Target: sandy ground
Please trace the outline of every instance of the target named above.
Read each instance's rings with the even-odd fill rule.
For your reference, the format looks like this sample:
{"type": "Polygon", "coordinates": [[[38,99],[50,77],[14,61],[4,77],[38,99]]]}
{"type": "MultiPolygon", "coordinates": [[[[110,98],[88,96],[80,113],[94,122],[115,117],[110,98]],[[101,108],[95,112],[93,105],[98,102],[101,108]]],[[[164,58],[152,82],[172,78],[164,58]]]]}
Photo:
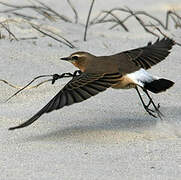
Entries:
{"type": "MultiPolygon", "coordinates": [[[[172,52],[166,60],[148,71],[152,74],[175,81],[175,86],[166,92],[158,95],[152,94],[154,101],[161,104],[161,111],[165,115],[163,121],[153,118],[146,114],[137,95],[135,90],[109,90],[80,104],[76,104],[42,116],[36,123],[26,128],[15,131],[8,131],[9,127],[16,125],[28,119],[47,103],[65,84],[69,79],[58,80],[54,85],[47,83],[38,88],[24,91],[7,103],[3,102],[16,91],[0,81],[0,180],[26,180],[31,179],[36,180],[61,179],[92,180],[96,179],[103,180],[117,179],[131,180],[135,179],[156,180],[179,180],[181,176],[181,95],[180,89],[181,85],[180,74],[181,67],[180,58],[180,46],[174,46],[172,52]]],[[[22,86],[38,75],[68,72],[72,72],[76,69],[70,64],[60,61],[60,57],[66,56],[75,51],[82,50],[98,55],[107,55],[119,52],[124,50],[146,45],[148,41],[156,41],[155,37],[147,33],[134,21],[127,24],[130,29],[129,34],[120,28],[109,30],[107,25],[97,25],[89,27],[87,41],[83,41],[84,26],[90,1],[78,0],[71,1],[79,11],[79,24],[67,23],[62,21],[32,20],[36,23],[59,33],[71,41],[78,48],[72,49],[35,31],[25,22],[20,18],[15,17],[18,23],[9,23],[9,27],[18,38],[35,36],[40,38],[33,40],[10,41],[4,29],[0,32],[7,37],[0,40],[0,79],[5,79],[14,84],[22,86]]],[[[121,7],[125,6],[137,10],[144,10],[164,19],[166,10],[171,7],[177,8],[181,7],[180,0],[170,1],[131,1],[109,0],[105,1],[101,0],[95,3],[92,15],[93,18],[102,10],[108,10],[114,7],[121,7]]],[[[51,1],[45,0],[48,5],[59,12],[73,19],[74,15],[64,0],[60,4],[58,0],[51,1]]],[[[181,43],[181,31],[171,26],[168,34],[176,40],[181,43]]],[[[11,0],[13,4],[26,4],[26,2],[11,0]]],[[[9,17],[5,14],[0,14],[1,21],[9,17]]],[[[25,9],[23,12],[30,15],[37,15],[25,9]]],[[[0,4],[0,10],[8,9],[0,4]]]]}

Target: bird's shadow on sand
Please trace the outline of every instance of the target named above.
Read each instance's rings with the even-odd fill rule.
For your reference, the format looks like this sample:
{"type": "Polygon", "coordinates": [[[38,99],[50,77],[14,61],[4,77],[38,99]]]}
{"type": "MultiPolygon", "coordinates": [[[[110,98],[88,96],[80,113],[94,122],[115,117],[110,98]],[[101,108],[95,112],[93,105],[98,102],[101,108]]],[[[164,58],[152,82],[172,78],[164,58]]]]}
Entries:
{"type": "MultiPolygon", "coordinates": [[[[78,141],[82,142],[84,141],[88,142],[95,141],[100,141],[106,138],[117,141],[116,140],[119,138],[123,138],[128,137],[130,138],[136,136],[138,137],[140,134],[141,138],[145,131],[155,128],[158,122],[161,122],[161,120],[157,118],[157,119],[149,116],[147,115],[140,114],[141,118],[138,119],[138,116],[135,116],[134,120],[133,118],[131,119],[127,117],[123,117],[115,118],[111,120],[109,119],[99,120],[93,123],[86,124],[82,123],[82,125],[73,125],[69,127],[65,128],[61,128],[57,130],[57,126],[55,130],[49,131],[43,134],[38,134],[24,138],[24,142],[31,141],[29,142],[38,141],[64,141],[68,139],[72,141],[78,141]]],[[[180,107],[164,107],[162,110],[165,112],[173,112],[170,114],[171,113],[166,113],[166,122],[171,123],[174,123],[172,118],[169,117],[175,116],[174,117],[175,121],[179,121],[181,114],[180,107]],[[172,120],[169,122],[169,118],[172,120]]]]}
{"type": "Polygon", "coordinates": [[[90,125],[85,125],[84,123],[81,125],[75,125],[65,128],[61,128],[57,130],[53,130],[50,132],[44,134],[40,134],[31,136],[24,139],[26,142],[29,141],[63,141],[66,139],[70,139],[73,141],[93,141],[97,141],[112,136],[113,139],[118,137],[115,136],[126,136],[126,134],[133,134],[137,133],[143,129],[148,129],[153,127],[156,125],[157,121],[156,119],[149,120],[131,119],[126,118],[122,119],[103,120],[96,123],[88,124],[90,125]]]}

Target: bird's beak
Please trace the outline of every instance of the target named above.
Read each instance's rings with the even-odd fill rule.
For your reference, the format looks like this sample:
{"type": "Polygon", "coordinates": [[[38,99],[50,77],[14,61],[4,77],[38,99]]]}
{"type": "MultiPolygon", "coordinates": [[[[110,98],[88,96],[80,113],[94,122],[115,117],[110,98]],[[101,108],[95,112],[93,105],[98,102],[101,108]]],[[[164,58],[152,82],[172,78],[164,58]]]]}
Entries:
{"type": "Polygon", "coordinates": [[[59,58],[62,60],[69,61],[72,59],[69,57],[68,57],[59,58]]]}

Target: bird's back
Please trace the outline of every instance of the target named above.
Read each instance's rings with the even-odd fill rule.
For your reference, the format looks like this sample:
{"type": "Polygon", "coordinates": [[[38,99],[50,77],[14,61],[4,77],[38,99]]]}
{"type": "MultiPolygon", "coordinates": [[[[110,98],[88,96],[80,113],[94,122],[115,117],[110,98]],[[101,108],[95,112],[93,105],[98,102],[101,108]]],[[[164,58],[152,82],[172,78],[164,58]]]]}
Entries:
{"type": "Polygon", "coordinates": [[[127,60],[126,55],[124,54],[114,54],[116,55],[108,56],[100,56],[96,57],[91,61],[86,69],[86,72],[91,73],[113,73],[120,72],[122,74],[126,74],[130,72],[133,72],[139,69],[139,67],[135,66],[136,65],[132,62],[127,60]]]}

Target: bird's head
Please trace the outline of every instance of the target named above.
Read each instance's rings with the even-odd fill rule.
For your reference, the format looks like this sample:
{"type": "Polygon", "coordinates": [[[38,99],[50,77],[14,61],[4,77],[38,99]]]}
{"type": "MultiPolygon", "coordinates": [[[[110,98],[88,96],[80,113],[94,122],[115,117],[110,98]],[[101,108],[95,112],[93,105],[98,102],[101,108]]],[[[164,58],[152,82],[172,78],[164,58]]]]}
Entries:
{"type": "Polygon", "coordinates": [[[92,54],[85,52],[76,52],[70,55],[71,56],[61,58],[61,60],[63,60],[67,61],[71,63],[75,66],[77,67],[82,71],[84,71],[86,67],[89,63],[95,56],[92,55],[92,54]]]}

